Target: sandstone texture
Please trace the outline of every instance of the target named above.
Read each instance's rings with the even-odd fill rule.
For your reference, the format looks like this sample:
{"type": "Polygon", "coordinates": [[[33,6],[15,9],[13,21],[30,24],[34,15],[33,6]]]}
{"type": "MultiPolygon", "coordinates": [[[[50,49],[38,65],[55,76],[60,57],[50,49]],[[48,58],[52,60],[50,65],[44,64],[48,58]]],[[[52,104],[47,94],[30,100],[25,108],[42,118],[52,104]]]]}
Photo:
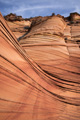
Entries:
{"type": "Polygon", "coordinates": [[[28,20],[23,19],[22,16],[18,16],[14,14],[10,13],[12,14],[10,14],[6,16],[4,16],[5,19],[11,30],[15,35],[18,40],[21,36],[23,36],[28,32],[30,27],[31,27],[31,23],[30,20],[26,19],[28,20]]]}
{"type": "Polygon", "coordinates": [[[30,25],[33,23],[30,21],[12,21],[14,22],[4,20],[4,19],[0,13],[0,52],[1,56],[0,61],[0,120],[80,120],[80,20],[78,19],[72,23],[70,22],[72,21],[67,18],[62,17],[59,15],[54,15],[48,18],[47,18],[41,22],[30,25]],[[28,34],[26,30],[22,36],[21,34],[20,36],[19,31],[14,32],[15,29],[21,30],[20,25],[25,26],[23,27],[27,26],[27,23],[29,27],[28,34]],[[21,38],[18,43],[17,39],[18,37],[22,37],[21,38]],[[14,33],[18,32],[19,36],[14,33]],[[15,34],[17,37],[16,39],[15,34]],[[17,25],[12,25],[15,24],[17,25]]]}
{"type": "Polygon", "coordinates": [[[12,21],[7,21],[7,23],[12,31],[15,35],[17,39],[22,36],[26,34],[28,31],[31,25],[31,22],[30,21],[26,21],[22,20],[24,21],[18,21],[10,22],[12,21]]]}

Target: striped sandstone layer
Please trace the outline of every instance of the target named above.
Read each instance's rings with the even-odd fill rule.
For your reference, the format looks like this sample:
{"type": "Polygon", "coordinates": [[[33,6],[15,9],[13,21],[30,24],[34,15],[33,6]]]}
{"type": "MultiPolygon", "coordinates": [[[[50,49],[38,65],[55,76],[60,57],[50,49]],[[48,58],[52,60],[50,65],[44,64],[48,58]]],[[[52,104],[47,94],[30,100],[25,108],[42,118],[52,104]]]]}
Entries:
{"type": "MultiPolygon", "coordinates": [[[[0,95],[0,120],[70,120],[80,120],[80,79],[79,72],[80,74],[79,49],[79,44],[73,42],[73,38],[74,39],[67,29],[69,29],[66,24],[63,20],[63,19],[55,16],[40,24],[32,28],[32,29],[28,35],[27,35],[18,43],[16,38],[8,26],[1,14],[0,15],[0,52],[1,56],[0,61],[0,95]],[[70,40],[71,37],[72,42],[65,42],[64,37],[65,36],[67,37],[68,34],[70,40]]],[[[70,31],[72,32],[71,29],[70,27],[70,31]]]]}
{"type": "Polygon", "coordinates": [[[24,35],[24,33],[25,35],[27,31],[28,32],[29,27],[30,29],[31,23],[30,21],[26,21],[22,20],[24,21],[16,21],[10,22],[12,21],[6,21],[10,28],[13,33],[15,34],[16,38],[18,38],[24,35]]]}

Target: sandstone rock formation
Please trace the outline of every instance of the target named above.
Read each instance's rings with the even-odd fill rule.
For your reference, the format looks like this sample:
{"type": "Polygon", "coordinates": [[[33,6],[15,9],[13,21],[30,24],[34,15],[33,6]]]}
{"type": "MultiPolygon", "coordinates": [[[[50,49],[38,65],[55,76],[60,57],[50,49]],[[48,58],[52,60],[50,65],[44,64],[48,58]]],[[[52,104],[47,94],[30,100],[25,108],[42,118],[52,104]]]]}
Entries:
{"type": "Polygon", "coordinates": [[[22,36],[24,36],[28,31],[31,26],[31,24],[30,20],[26,19],[28,20],[23,19],[22,16],[18,16],[14,14],[11,13],[5,16],[4,17],[7,22],[7,23],[12,31],[15,35],[17,38],[18,39],[22,36]]]}
{"type": "Polygon", "coordinates": [[[51,17],[51,16],[42,17],[42,16],[30,18],[25,18],[24,20],[21,16],[22,19],[19,19],[20,16],[18,16],[14,14],[11,13],[5,16],[4,17],[7,22],[7,23],[12,31],[15,35],[17,38],[17,39],[21,39],[25,34],[29,32],[29,31],[32,27],[37,25],[43,22],[44,21],[45,21],[51,17]]]}
{"type": "Polygon", "coordinates": [[[69,17],[66,18],[70,21],[73,21],[80,20],[80,14],[76,12],[72,13],[71,12],[69,17]]]}
{"type": "Polygon", "coordinates": [[[47,16],[43,17],[42,16],[27,18],[22,18],[22,16],[18,16],[15,14],[11,13],[5,16],[4,17],[13,33],[14,33],[18,40],[22,40],[20,39],[25,36],[27,34],[28,34],[29,31],[35,26],[53,17],[54,16],[60,17],[61,18],[65,20],[65,22],[66,20],[68,24],[74,24],[75,22],[75,24],[80,22],[80,14],[75,12],[76,13],[70,13],[70,16],[65,18],[66,17],[62,16],[59,14],[55,15],[53,12],[51,16],[47,16]]]}
{"type": "Polygon", "coordinates": [[[9,14],[5,16],[4,15],[5,20],[10,21],[22,21],[23,20],[22,16],[18,16],[15,14],[11,13],[9,14]]]}
{"type": "MultiPolygon", "coordinates": [[[[28,20],[31,22],[31,26],[33,27],[33,26],[37,25],[43,22],[43,21],[46,21],[48,19],[53,16],[45,16],[46,17],[38,16],[38,17],[32,17],[33,18],[27,19],[28,20]]],[[[26,19],[25,19],[26,20],[26,19]]]]}
{"type": "Polygon", "coordinates": [[[70,16],[70,20],[72,21],[76,20],[80,20],[80,14],[79,14],[75,12],[76,13],[71,13],[70,16]]]}
{"type": "Polygon", "coordinates": [[[7,23],[12,31],[15,35],[17,38],[17,39],[22,36],[26,34],[28,31],[31,25],[31,22],[29,21],[22,20],[24,21],[18,21],[10,22],[12,21],[7,21],[7,23]]]}
{"type": "Polygon", "coordinates": [[[67,23],[61,18],[57,16],[53,16],[41,23],[33,27],[32,28],[28,34],[22,37],[20,41],[18,42],[15,36],[11,31],[8,25],[0,13],[0,51],[1,55],[0,62],[0,97],[0,120],[80,120],[80,50],[79,46],[80,34],[80,23],[77,23],[76,26],[72,24],[67,25],[67,23]]]}

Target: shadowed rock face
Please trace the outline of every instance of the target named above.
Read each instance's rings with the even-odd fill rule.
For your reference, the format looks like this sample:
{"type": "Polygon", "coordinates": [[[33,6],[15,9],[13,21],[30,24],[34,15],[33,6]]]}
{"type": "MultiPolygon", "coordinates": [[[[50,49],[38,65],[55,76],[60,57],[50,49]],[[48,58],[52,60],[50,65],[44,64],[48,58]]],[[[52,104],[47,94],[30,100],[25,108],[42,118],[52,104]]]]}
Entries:
{"type": "Polygon", "coordinates": [[[66,18],[67,20],[71,21],[75,21],[80,20],[80,14],[76,12],[72,13],[70,13],[70,16],[66,18]]]}
{"type": "Polygon", "coordinates": [[[45,21],[53,16],[45,16],[47,17],[37,16],[39,17],[35,17],[28,19],[32,24],[31,23],[32,27],[43,22],[44,21],[45,21]]]}
{"type": "Polygon", "coordinates": [[[0,72],[1,70],[0,79],[0,120],[80,120],[80,51],[79,47],[80,31],[79,33],[80,27],[79,28],[80,24],[79,22],[76,26],[74,25],[67,25],[67,23],[61,18],[57,16],[54,16],[43,22],[33,27],[27,35],[26,35],[18,42],[16,38],[9,28],[1,14],[0,15],[0,51],[1,55],[0,62],[0,72]]]}
{"type": "Polygon", "coordinates": [[[80,20],[80,14],[79,14],[75,12],[76,13],[71,13],[70,15],[70,19],[71,21],[80,20]]]}

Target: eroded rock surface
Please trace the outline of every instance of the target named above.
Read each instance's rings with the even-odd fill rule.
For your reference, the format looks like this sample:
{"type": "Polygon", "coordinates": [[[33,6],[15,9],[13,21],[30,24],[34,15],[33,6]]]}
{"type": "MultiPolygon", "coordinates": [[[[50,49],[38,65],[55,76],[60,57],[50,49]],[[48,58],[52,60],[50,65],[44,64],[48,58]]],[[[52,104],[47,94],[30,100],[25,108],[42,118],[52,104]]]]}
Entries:
{"type": "Polygon", "coordinates": [[[28,31],[31,25],[31,23],[32,22],[28,21],[22,20],[24,21],[18,21],[10,22],[12,21],[7,21],[7,23],[12,31],[15,35],[17,38],[17,39],[26,34],[28,31]]]}
{"type": "Polygon", "coordinates": [[[67,24],[61,17],[57,16],[53,16],[45,21],[33,27],[32,28],[28,34],[26,35],[18,42],[16,38],[9,28],[1,14],[0,15],[0,25],[1,23],[0,30],[0,51],[1,55],[0,62],[0,72],[1,70],[0,79],[0,120],[80,120],[80,53],[79,42],[80,36],[79,32],[80,28],[80,24],[79,22],[76,26],[72,24],[67,25],[67,24]]]}
{"type": "Polygon", "coordinates": [[[4,16],[5,19],[11,30],[15,35],[17,38],[18,39],[25,35],[29,30],[31,26],[31,24],[30,20],[26,19],[28,20],[23,19],[22,16],[18,16],[14,14],[11,13],[6,16],[4,16]]]}

